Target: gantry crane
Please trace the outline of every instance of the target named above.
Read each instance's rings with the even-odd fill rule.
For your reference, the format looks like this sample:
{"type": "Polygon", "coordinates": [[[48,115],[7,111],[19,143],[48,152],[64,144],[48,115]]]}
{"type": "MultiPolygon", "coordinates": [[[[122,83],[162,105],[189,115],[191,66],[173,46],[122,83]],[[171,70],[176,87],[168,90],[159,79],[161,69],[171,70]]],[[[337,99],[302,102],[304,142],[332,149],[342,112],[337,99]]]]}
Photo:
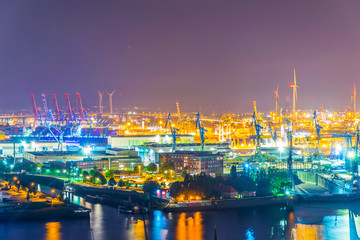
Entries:
{"type": "Polygon", "coordinates": [[[170,113],[169,113],[166,120],[165,127],[166,129],[168,125],[169,125],[171,132],[173,141],[172,152],[175,152],[176,148],[176,137],[177,139],[176,135],[179,130],[180,129],[178,129],[174,127],[173,126],[171,115],[170,113]]]}
{"type": "Polygon", "coordinates": [[[229,115],[225,114],[223,114],[220,120],[221,121],[219,125],[218,131],[219,137],[219,141],[222,142],[228,142],[230,145],[231,148],[232,136],[232,123],[231,118],[229,115]]]}

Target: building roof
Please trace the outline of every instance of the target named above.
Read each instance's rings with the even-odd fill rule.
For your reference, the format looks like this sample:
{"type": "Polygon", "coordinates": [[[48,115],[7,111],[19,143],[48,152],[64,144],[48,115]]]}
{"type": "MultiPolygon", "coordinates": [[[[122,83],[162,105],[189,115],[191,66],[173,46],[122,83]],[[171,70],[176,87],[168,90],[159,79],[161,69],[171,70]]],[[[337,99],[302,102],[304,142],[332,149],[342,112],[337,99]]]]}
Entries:
{"type": "Polygon", "coordinates": [[[175,152],[167,153],[162,153],[165,154],[178,154],[189,155],[204,156],[215,155],[219,155],[218,153],[214,154],[210,151],[186,151],[176,150],[175,152]]]}
{"type": "MultiPolygon", "coordinates": [[[[77,150],[79,151],[35,151],[27,152],[25,153],[31,154],[35,156],[86,156],[86,154],[81,150],[77,150]]],[[[92,153],[88,155],[110,155],[112,154],[107,154],[106,151],[99,151],[95,150],[90,152],[92,153]]]]}

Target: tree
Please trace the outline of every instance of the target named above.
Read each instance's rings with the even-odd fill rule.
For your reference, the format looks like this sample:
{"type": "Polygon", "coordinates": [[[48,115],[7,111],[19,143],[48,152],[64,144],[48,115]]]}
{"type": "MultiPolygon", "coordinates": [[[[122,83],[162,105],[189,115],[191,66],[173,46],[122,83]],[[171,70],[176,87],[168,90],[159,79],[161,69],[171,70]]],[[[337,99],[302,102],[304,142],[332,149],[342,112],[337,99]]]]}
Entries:
{"type": "Polygon", "coordinates": [[[157,165],[154,163],[150,163],[146,168],[147,171],[152,172],[156,172],[157,170],[157,165]]]}
{"type": "Polygon", "coordinates": [[[108,182],[107,184],[111,186],[113,186],[117,184],[116,180],[112,177],[111,177],[108,182]]]}
{"type": "Polygon", "coordinates": [[[89,175],[93,177],[96,171],[97,170],[92,169],[91,171],[90,169],[89,175]]]}
{"type": "Polygon", "coordinates": [[[84,171],[81,172],[82,177],[84,182],[89,181],[90,176],[88,172],[84,170],[84,171]]]}
{"type": "Polygon", "coordinates": [[[256,180],[257,184],[256,195],[259,196],[265,196],[272,195],[271,182],[270,183],[271,178],[269,178],[269,174],[266,173],[265,170],[261,169],[256,180]]]}
{"type": "Polygon", "coordinates": [[[144,170],[146,168],[141,164],[138,165],[134,167],[134,171],[135,173],[139,173],[140,175],[141,170],[144,170]]]}
{"type": "Polygon", "coordinates": [[[102,185],[106,184],[106,180],[103,174],[98,171],[96,171],[93,176],[92,178],[92,182],[96,184],[102,184],[102,185]]]}
{"type": "Polygon", "coordinates": [[[232,178],[236,178],[237,174],[236,166],[234,164],[231,168],[230,173],[230,177],[232,178]]]}
{"type": "Polygon", "coordinates": [[[117,186],[121,187],[125,186],[125,183],[121,178],[117,184],[117,186]]]}
{"type": "Polygon", "coordinates": [[[20,172],[25,171],[29,173],[35,173],[36,171],[37,165],[33,163],[27,162],[19,162],[15,164],[13,170],[15,172],[20,172]]]}
{"type": "Polygon", "coordinates": [[[177,181],[177,182],[172,183],[170,187],[170,196],[174,198],[178,197],[180,195],[182,188],[182,183],[177,181]]]}
{"type": "Polygon", "coordinates": [[[155,181],[146,181],[143,186],[143,189],[144,193],[148,193],[152,195],[155,195],[156,194],[156,190],[159,189],[159,184],[155,181]]]}
{"type": "Polygon", "coordinates": [[[10,167],[4,162],[6,161],[0,161],[0,173],[6,173],[10,172],[10,167]]]}
{"type": "Polygon", "coordinates": [[[186,178],[185,177],[188,173],[188,166],[185,166],[182,170],[180,175],[181,175],[182,178],[186,178]]]}
{"type": "Polygon", "coordinates": [[[105,173],[105,175],[106,179],[110,179],[113,178],[114,174],[112,170],[108,169],[105,173]]]}
{"type": "Polygon", "coordinates": [[[174,171],[175,170],[175,166],[174,162],[170,161],[168,161],[164,162],[161,166],[161,172],[172,170],[174,171]]]}
{"type": "Polygon", "coordinates": [[[56,172],[57,168],[55,164],[50,164],[50,170],[52,173],[56,172]]]}

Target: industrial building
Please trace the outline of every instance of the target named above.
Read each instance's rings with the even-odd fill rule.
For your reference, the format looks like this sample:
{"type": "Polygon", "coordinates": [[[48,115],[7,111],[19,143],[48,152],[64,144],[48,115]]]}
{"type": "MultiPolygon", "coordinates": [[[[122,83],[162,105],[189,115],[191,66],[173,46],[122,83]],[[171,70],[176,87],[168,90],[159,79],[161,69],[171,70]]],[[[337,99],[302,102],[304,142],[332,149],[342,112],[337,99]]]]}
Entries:
{"type": "Polygon", "coordinates": [[[22,157],[23,152],[27,151],[29,152],[46,151],[44,152],[52,151],[60,149],[66,149],[66,143],[63,143],[59,144],[59,142],[55,141],[30,141],[32,142],[25,141],[0,141],[0,155],[5,155],[3,156],[9,155],[13,156],[15,153],[16,157],[22,157]]]}
{"type": "MultiPolygon", "coordinates": [[[[126,148],[143,145],[143,144],[147,143],[166,144],[170,144],[172,141],[172,137],[168,135],[134,135],[132,136],[112,136],[108,137],[108,145],[109,145],[113,148],[126,148]]],[[[194,136],[190,135],[177,135],[177,142],[180,144],[186,144],[193,143],[194,141],[194,136]]]]}
{"type": "MultiPolygon", "coordinates": [[[[171,144],[162,144],[150,143],[146,143],[143,145],[135,147],[135,151],[137,151],[142,160],[146,165],[152,162],[158,164],[159,162],[159,154],[164,153],[171,153],[173,145],[171,144]]],[[[221,154],[229,153],[231,150],[228,143],[207,143],[204,147],[204,151],[209,151],[213,153],[223,153],[221,154]]],[[[201,143],[190,143],[188,144],[177,144],[177,150],[184,151],[197,151],[201,150],[201,143]]]]}
{"type": "Polygon", "coordinates": [[[141,164],[141,159],[138,155],[136,151],[121,149],[111,148],[104,151],[65,151],[43,152],[24,152],[24,159],[37,163],[61,162],[69,165],[76,166],[84,170],[90,170],[95,168],[100,169],[125,170],[131,170],[137,165],[141,164]]]}
{"type": "Polygon", "coordinates": [[[160,168],[165,162],[170,161],[174,163],[176,172],[179,173],[187,166],[189,174],[197,174],[204,173],[212,176],[216,176],[218,174],[223,174],[223,154],[213,154],[212,152],[204,151],[176,151],[173,153],[161,153],[159,156],[159,164],[160,168]]]}
{"type": "Polygon", "coordinates": [[[73,166],[77,167],[83,170],[89,171],[93,169],[104,170],[108,169],[113,170],[129,171],[133,171],[135,167],[142,164],[141,159],[138,157],[119,157],[117,158],[111,158],[99,160],[94,160],[90,158],[87,158],[82,161],[77,161],[73,162],[73,166]]]}

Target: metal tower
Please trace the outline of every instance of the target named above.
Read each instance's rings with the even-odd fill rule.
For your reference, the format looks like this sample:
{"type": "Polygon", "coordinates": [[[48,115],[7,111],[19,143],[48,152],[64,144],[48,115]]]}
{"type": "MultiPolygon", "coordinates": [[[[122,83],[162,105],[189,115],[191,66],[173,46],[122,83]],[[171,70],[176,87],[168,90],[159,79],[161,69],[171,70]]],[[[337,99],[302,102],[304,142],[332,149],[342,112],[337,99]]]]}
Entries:
{"type": "Polygon", "coordinates": [[[178,116],[178,124],[182,124],[182,118],[181,114],[178,100],[176,100],[176,104],[178,116]]]}
{"type": "Polygon", "coordinates": [[[278,86],[276,91],[274,91],[275,95],[275,101],[276,105],[275,112],[275,120],[279,115],[279,94],[278,90],[279,92],[279,88],[278,86]]]}

